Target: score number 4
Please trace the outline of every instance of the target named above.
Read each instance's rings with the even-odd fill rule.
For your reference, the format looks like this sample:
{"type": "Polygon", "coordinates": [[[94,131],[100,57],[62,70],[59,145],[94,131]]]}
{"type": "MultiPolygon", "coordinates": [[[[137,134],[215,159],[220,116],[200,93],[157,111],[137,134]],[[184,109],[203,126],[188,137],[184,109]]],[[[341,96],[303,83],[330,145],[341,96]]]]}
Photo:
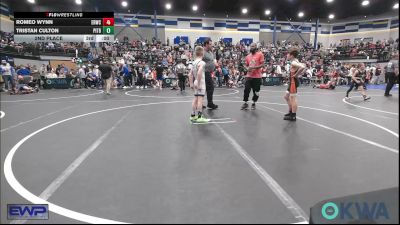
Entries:
{"type": "Polygon", "coordinates": [[[103,18],[103,26],[114,26],[114,18],[103,18]]]}

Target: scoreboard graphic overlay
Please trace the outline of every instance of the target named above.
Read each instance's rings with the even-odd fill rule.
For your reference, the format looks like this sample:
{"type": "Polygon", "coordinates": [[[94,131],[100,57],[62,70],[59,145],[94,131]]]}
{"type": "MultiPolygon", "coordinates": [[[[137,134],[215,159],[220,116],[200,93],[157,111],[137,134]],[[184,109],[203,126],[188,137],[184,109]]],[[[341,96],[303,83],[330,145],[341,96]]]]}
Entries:
{"type": "Polygon", "coordinates": [[[114,42],[114,12],[14,12],[14,38],[16,42],[114,42]]]}

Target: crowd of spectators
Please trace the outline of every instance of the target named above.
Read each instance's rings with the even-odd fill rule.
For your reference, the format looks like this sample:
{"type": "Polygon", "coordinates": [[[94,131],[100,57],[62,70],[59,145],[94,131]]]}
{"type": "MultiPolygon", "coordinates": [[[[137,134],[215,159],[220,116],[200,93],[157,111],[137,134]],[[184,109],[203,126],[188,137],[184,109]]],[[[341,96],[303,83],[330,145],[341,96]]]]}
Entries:
{"type": "Polygon", "coordinates": [[[329,49],[329,53],[333,59],[337,60],[352,59],[376,59],[379,61],[388,61],[392,56],[392,54],[396,54],[399,48],[399,39],[394,40],[392,37],[388,40],[382,40],[384,41],[379,40],[375,42],[371,40],[367,39],[361,39],[353,43],[348,40],[343,40],[339,42],[341,43],[335,44],[331,44],[329,49]]]}
{"type": "Polygon", "coordinates": [[[4,54],[10,53],[19,55],[23,55],[38,56],[42,54],[50,55],[67,56],[75,57],[77,53],[79,57],[80,56],[86,56],[90,50],[91,47],[89,43],[85,43],[63,42],[59,43],[55,42],[50,42],[28,43],[22,42],[24,43],[15,43],[13,33],[9,33],[1,31],[0,51],[4,54]]]}
{"type": "MultiPolygon", "coordinates": [[[[48,51],[56,49],[62,49],[66,55],[68,51],[75,52],[78,48],[81,55],[76,59],[76,68],[68,68],[64,65],[58,65],[55,69],[48,65],[43,65],[39,68],[28,65],[20,65],[13,67],[14,75],[31,76],[36,80],[39,87],[41,86],[41,80],[55,78],[75,78],[79,87],[94,88],[102,88],[102,83],[98,68],[103,58],[111,59],[113,63],[113,69],[116,75],[113,83],[115,87],[125,88],[137,86],[137,88],[157,87],[161,88],[167,84],[156,80],[157,73],[162,73],[164,78],[171,78],[172,82],[171,86],[175,89],[178,84],[175,81],[178,75],[176,65],[181,61],[185,66],[184,75],[188,75],[193,58],[191,45],[183,42],[176,45],[166,45],[154,39],[153,40],[124,42],[102,43],[100,47],[94,47],[84,43],[39,43],[30,45],[37,45],[41,51],[48,51]],[[29,74],[19,72],[29,70],[29,74]]],[[[384,40],[374,44],[361,42],[356,44],[351,44],[343,42],[326,49],[320,45],[318,49],[314,49],[311,44],[286,41],[277,42],[277,44],[262,42],[258,44],[258,48],[264,54],[266,64],[263,70],[263,77],[280,77],[283,84],[286,82],[290,65],[286,59],[287,51],[294,46],[300,50],[300,60],[308,66],[306,72],[300,80],[302,84],[325,83],[335,80],[336,85],[349,84],[349,73],[351,66],[334,61],[335,57],[349,52],[352,56],[373,50],[373,54],[382,50],[388,51],[389,57],[394,54],[398,54],[398,40],[384,40]]],[[[225,43],[221,40],[214,43],[214,53],[219,65],[214,72],[215,86],[232,88],[242,86],[242,81],[245,75],[244,60],[249,51],[249,46],[243,43],[225,43]]],[[[1,48],[5,48],[4,45],[16,47],[20,45],[14,43],[11,35],[3,32],[1,48]]],[[[371,81],[375,75],[377,68],[381,69],[379,64],[370,64],[368,71],[372,71],[369,76],[371,81]]],[[[375,79],[374,83],[384,82],[384,79],[375,79]]],[[[20,52],[26,50],[26,46],[22,45],[20,52]]]]}

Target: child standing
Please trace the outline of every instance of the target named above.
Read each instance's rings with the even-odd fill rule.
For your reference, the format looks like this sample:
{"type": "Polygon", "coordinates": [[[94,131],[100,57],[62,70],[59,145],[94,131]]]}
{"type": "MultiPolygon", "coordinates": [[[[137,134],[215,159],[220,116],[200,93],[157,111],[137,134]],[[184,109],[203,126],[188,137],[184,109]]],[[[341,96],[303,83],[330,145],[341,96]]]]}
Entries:
{"type": "Polygon", "coordinates": [[[288,89],[286,94],[284,97],[289,107],[289,113],[284,116],[284,120],[292,121],[296,121],[296,115],[298,107],[297,100],[297,92],[299,84],[298,77],[304,73],[305,69],[305,65],[299,62],[298,58],[300,53],[298,49],[294,48],[290,50],[288,55],[288,59],[291,63],[289,71],[290,71],[288,89]]]}
{"type": "Polygon", "coordinates": [[[195,97],[192,104],[192,112],[190,120],[195,123],[207,123],[210,121],[204,117],[202,113],[203,107],[203,101],[206,91],[205,76],[205,72],[204,68],[206,63],[202,60],[204,55],[204,48],[198,45],[195,49],[195,55],[196,59],[193,63],[193,67],[190,72],[189,80],[190,82],[190,86],[194,91],[194,95],[195,97]]]}

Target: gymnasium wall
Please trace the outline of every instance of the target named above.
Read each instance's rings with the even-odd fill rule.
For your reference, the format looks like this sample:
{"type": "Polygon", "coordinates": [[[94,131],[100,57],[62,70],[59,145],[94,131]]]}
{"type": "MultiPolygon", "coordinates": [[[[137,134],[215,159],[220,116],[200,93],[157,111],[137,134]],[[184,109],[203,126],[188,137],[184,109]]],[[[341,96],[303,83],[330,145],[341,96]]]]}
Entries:
{"type": "MultiPolygon", "coordinates": [[[[116,38],[120,41],[122,41],[125,36],[129,38],[129,41],[135,40],[139,40],[142,38],[145,40],[151,40],[155,35],[155,29],[153,28],[144,28],[130,27],[115,26],[115,30],[116,38]]],[[[157,28],[157,34],[160,40],[164,40],[165,38],[165,29],[161,28],[157,28]]]]}
{"type": "Polygon", "coordinates": [[[72,62],[73,61],[69,61],[55,60],[51,60],[49,64],[50,64],[52,68],[57,68],[59,64],[60,65],[62,65],[63,64],[71,70],[77,70],[77,64],[72,62]]]}
{"type": "MultiPolygon", "coordinates": [[[[332,35],[328,34],[319,34],[317,38],[317,42],[320,43],[322,43],[323,47],[324,45],[325,47],[330,46],[330,36],[332,35]]],[[[314,44],[315,36],[315,34],[311,33],[310,36],[310,43],[314,44]]]]}
{"type": "Polygon", "coordinates": [[[184,36],[189,38],[189,42],[192,46],[199,38],[210,38],[214,41],[216,41],[222,38],[232,38],[232,43],[236,43],[240,42],[243,38],[249,39],[253,39],[254,43],[259,41],[259,32],[251,32],[229,31],[207,30],[200,30],[180,29],[166,28],[165,31],[165,37],[170,39],[170,43],[173,44],[173,40],[178,36],[184,36]]]}
{"type": "MultiPolygon", "coordinates": [[[[272,35],[274,27],[274,21],[246,20],[225,19],[215,18],[176,17],[168,16],[159,16],[157,19],[157,27],[165,30],[165,36],[163,40],[159,35],[159,39],[166,42],[168,38],[172,44],[175,38],[182,36],[187,37],[192,45],[201,37],[203,38],[207,37],[217,41],[221,38],[231,38],[234,43],[240,42],[243,39],[251,39],[255,42],[262,40],[266,42],[272,42],[272,35]]],[[[290,23],[281,21],[277,21],[277,40],[284,40],[290,37],[294,41],[302,41],[297,34],[291,35],[295,29],[299,32],[301,32],[301,36],[308,42],[310,39],[310,33],[315,32],[315,24],[311,23],[306,23],[296,22],[290,23]]],[[[117,14],[115,17],[115,22],[116,26],[129,26],[138,29],[145,27],[155,26],[155,20],[153,16],[149,15],[143,15],[117,14]]],[[[329,27],[322,25],[320,25],[319,33],[329,32],[329,27]]]]}
{"type": "Polygon", "coordinates": [[[398,34],[396,38],[396,36],[392,35],[392,31],[388,29],[384,30],[376,31],[356,32],[340,34],[334,34],[330,35],[329,42],[332,43],[340,43],[340,40],[347,39],[351,39],[349,40],[353,43],[356,39],[363,38],[373,38],[374,43],[375,42],[379,40],[387,40],[391,37],[395,39],[398,38],[398,34]]]}
{"type": "Polygon", "coordinates": [[[271,32],[260,32],[259,37],[260,35],[259,39],[262,43],[263,40],[265,43],[270,42],[273,40],[273,33],[271,32]]]}
{"type": "Polygon", "coordinates": [[[0,30],[4,32],[13,32],[14,30],[14,24],[12,18],[12,14],[9,9],[7,5],[1,1],[0,2],[0,30]]]}
{"type": "MultiPolygon", "coordinates": [[[[157,16],[157,27],[158,39],[165,43],[169,38],[171,45],[177,36],[183,36],[188,37],[190,43],[193,45],[199,37],[209,37],[214,40],[222,38],[231,38],[234,43],[240,42],[243,38],[247,39],[251,39],[255,42],[259,41],[272,42],[275,21],[271,21],[215,18],[183,17],[174,16],[157,16]]],[[[361,21],[344,22],[331,24],[320,24],[318,31],[318,41],[328,48],[331,43],[338,43],[344,39],[349,39],[353,43],[355,39],[364,38],[373,38],[374,41],[392,38],[396,40],[399,36],[398,30],[399,24],[399,17],[391,18],[374,19],[361,21]]],[[[154,28],[156,21],[153,15],[143,15],[121,14],[115,13],[115,33],[120,41],[125,35],[130,39],[152,39],[154,36],[154,28]]],[[[290,37],[291,41],[303,41],[297,34],[293,34],[293,32],[298,32],[306,42],[314,43],[314,35],[316,27],[315,23],[309,22],[298,22],[276,21],[277,40],[285,40],[290,37]]],[[[1,19],[1,31],[9,32],[13,31],[13,18],[11,10],[1,1],[0,15],[1,19]]]]}
{"type": "Polygon", "coordinates": [[[4,16],[0,16],[0,23],[1,31],[6,32],[8,32],[9,33],[14,31],[14,25],[13,21],[8,18],[4,16]]]}
{"type": "Polygon", "coordinates": [[[349,39],[353,43],[356,39],[365,38],[371,38],[375,41],[388,39],[393,38],[395,41],[399,36],[398,30],[399,22],[398,18],[387,18],[387,19],[356,21],[345,23],[337,23],[331,25],[331,32],[329,36],[320,35],[317,39],[321,40],[327,44],[329,44],[324,46],[329,46],[330,43],[339,43],[340,40],[349,39]]]}
{"type": "Polygon", "coordinates": [[[278,33],[277,36],[277,41],[281,41],[286,40],[293,41],[297,42],[302,43],[303,40],[306,40],[304,41],[309,42],[310,40],[311,33],[303,33],[299,34],[293,33],[278,33]]]}
{"type": "Polygon", "coordinates": [[[399,28],[395,28],[390,30],[390,35],[389,36],[395,40],[399,38],[399,28]]]}
{"type": "MultiPolygon", "coordinates": [[[[292,33],[277,33],[277,38],[276,36],[277,41],[280,41],[287,40],[302,43],[302,39],[303,39],[307,42],[309,42],[311,37],[311,33],[302,33],[298,34],[292,33]],[[301,35],[301,39],[300,37],[301,35]]],[[[273,33],[271,32],[260,32],[259,37],[260,35],[260,41],[264,41],[265,43],[272,42],[273,42],[273,33]]]]}
{"type": "MultiPolygon", "coordinates": [[[[234,44],[246,37],[255,41],[272,42],[273,38],[274,21],[246,20],[207,18],[183,17],[159,16],[157,19],[157,28],[165,30],[165,36],[159,35],[160,40],[165,42],[168,38],[172,44],[175,38],[181,36],[188,37],[190,43],[193,45],[199,37],[208,37],[214,40],[222,38],[232,38],[234,44]]],[[[364,38],[373,38],[374,41],[387,39],[391,38],[398,39],[398,28],[399,22],[398,18],[386,18],[386,19],[345,22],[333,24],[320,24],[318,31],[318,42],[322,43],[325,47],[329,47],[331,43],[338,43],[343,39],[349,39],[353,43],[355,39],[364,38]]],[[[301,42],[303,38],[307,42],[314,43],[315,32],[316,24],[312,23],[276,21],[277,36],[277,40],[288,40],[301,42]],[[300,33],[301,37],[293,32],[300,33]]],[[[118,14],[116,17],[116,26],[131,26],[140,29],[144,27],[150,27],[155,25],[154,17],[150,15],[143,15],[137,16],[126,14],[118,14]]]]}
{"type": "Polygon", "coordinates": [[[34,66],[35,64],[38,69],[42,66],[42,64],[48,65],[49,63],[49,61],[39,60],[24,59],[18,58],[14,58],[14,65],[18,65],[16,66],[23,65],[27,65],[29,64],[33,66],[34,66]]]}

